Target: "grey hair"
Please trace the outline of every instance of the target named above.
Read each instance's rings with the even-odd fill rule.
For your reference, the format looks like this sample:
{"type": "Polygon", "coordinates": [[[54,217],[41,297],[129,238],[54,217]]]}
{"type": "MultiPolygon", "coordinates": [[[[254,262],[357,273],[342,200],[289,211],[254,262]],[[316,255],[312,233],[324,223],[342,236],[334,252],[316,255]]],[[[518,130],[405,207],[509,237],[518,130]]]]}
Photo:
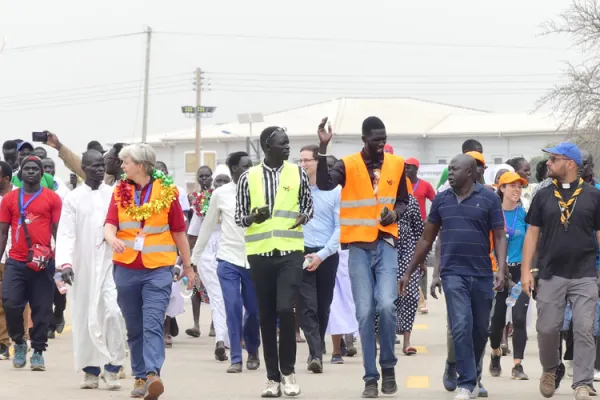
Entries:
{"type": "Polygon", "coordinates": [[[119,159],[123,160],[126,157],[130,157],[135,164],[142,164],[144,167],[148,175],[152,175],[155,168],[156,159],[156,155],[153,149],[150,145],[142,143],[143,144],[134,144],[123,147],[119,153],[119,159]]]}

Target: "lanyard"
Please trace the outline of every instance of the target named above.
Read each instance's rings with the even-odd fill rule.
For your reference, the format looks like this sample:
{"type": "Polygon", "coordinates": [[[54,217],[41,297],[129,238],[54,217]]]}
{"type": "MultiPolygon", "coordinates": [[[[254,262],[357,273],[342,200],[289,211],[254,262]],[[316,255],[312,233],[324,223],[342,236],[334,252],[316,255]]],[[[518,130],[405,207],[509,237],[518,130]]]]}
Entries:
{"type": "MultiPolygon", "coordinates": [[[[521,207],[517,206],[513,220],[511,228],[510,228],[506,225],[507,236],[509,240],[514,236],[515,232],[516,223],[517,221],[520,208],[521,207]]],[[[503,211],[505,218],[505,225],[506,223],[506,213],[503,211]]]]}
{"type": "Polygon", "coordinates": [[[144,204],[147,203],[152,190],[152,186],[149,186],[145,195],[142,203],[140,205],[140,198],[141,192],[138,193],[138,191],[134,191],[134,197],[136,205],[137,206],[139,207],[144,204]]]}
{"type": "Polygon", "coordinates": [[[414,187],[413,188],[413,193],[416,193],[418,187],[420,183],[420,179],[417,179],[417,181],[414,187]]]}
{"type": "Polygon", "coordinates": [[[19,194],[20,216],[20,223],[24,222],[23,221],[24,216],[25,212],[28,207],[32,202],[34,200],[41,194],[42,190],[41,186],[40,188],[25,204],[24,201],[24,189],[21,189],[19,194]]]}

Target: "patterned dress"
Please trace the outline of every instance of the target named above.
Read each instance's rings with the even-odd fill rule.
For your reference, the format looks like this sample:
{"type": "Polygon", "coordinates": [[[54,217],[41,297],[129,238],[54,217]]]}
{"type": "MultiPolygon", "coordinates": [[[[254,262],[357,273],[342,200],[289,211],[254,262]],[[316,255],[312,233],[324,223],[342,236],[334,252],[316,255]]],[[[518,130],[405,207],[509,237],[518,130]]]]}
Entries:
{"type": "MultiPolygon", "coordinates": [[[[407,270],[415,251],[417,242],[421,236],[424,230],[424,226],[418,202],[414,196],[409,195],[409,203],[404,213],[398,222],[399,236],[397,245],[398,257],[398,272],[397,277],[399,281],[407,270]]],[[[395,302],[397,309],[397,318],[396,331],[399,335],[412,330],[417,310],[419,297],[419,286],[420,270],[418,269],[413,272],[410,278],[406,296],[399,295],[395,302]]],[[[376,314],[375,323],[375,331],[378,332],[378,314],[376,314]]]]}

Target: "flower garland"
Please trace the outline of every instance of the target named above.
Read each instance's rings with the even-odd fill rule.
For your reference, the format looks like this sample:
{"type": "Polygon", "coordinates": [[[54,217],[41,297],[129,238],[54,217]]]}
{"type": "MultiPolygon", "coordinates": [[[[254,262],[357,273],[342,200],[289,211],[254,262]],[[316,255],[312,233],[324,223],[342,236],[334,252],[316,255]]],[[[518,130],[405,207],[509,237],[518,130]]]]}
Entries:
{"type": "Polygon", "coordinates": [[[117,188],[117,196],[120,206],[125,209],[126,214],[130,216],[136,221],[140,221],[148,219],[153,215],[157,214],[170,207],[172,202],[176,199],[176,188],[171,177],[158,170],[153,170],[152,177],[156,180],[160,180],[161,186],[161,190],[160,197],[151,200],[144,204],[137,206],[133,200],[134,187],[130,181],[126,179],[125,173],[123,174],[117,188]]]}
{"type": "Polygon", "coordinates": [[[197,216],[204,217],[207,213],[214,188],[211,188],[200,192],[196,192],[192,193],[193,199],[192,205],[197,216]]]}

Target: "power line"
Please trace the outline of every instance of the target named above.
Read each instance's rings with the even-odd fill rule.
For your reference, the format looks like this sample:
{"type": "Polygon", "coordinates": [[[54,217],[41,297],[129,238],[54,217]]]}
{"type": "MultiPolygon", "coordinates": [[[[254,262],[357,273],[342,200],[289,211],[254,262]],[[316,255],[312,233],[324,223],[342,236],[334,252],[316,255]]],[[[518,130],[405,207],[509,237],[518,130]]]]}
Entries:
{"type": "Polygon", "coordinates": [[[212,81],[217,83],[224,82],[226,83],[239,81],[244,82],[266,82],[302,83],[349,84],[417,84],[421,85],[426,84],[438,84],[443,85],[462,84],[466,85],[477,84],[520,84],[524,83],[533,84],[552,84],[557,82],[555,81],[511,80],[491,80],[469,81],[401,81],[383,80],[375,81],[371,80],[367,81],[363,79],[351,80],[316,80],[294,79],[253,78],[230,78],[227,77],[223,78],[217,78],[216,80],[212,78],[207,78],[207,85],[210,85],[212,81]]]}
{"type": "Polygon", "coordinates": [[[320,37],[303,37],[259,35],[225,34],[194,32],[160,31],[156,31],[153,33],[168,35],[191,36],[211,37],[235,39],[253,39],[266,40],[289,41],[320,42],[345,43],[366,44],[396,45],[409,46],[453,47],[456,48],[483,48],[506,49],[535,50],[533,49],[544,50],[565,50],[565,48],[519,45],[485,44],[463,43],[424,42],[408,41],[392,41],[368,39],[359,39],[320,37]]]}
{"type": "Polygon", "coordinates": [[[133,36],[139,35],[145,32],[136,32],[134,33],[119,34],[113,35],[78,39],[55,42],[46,43],[23,46],[15,47],[5,47],[3,52],[9,52],[36,50],[51,47],[68,45],[100,41],[109,40],[133,36]]]}
{"type": "Polygon", "coordinates": [[[327,77],[336,78],[340,77],[345,78],[402,78],[433,78],[454,77],[458,78],[479,77],[488,77],[492,78],[497,77],[518,77],[551,76],[555,77],[562,76],[560,73],[540,73],[518,74],[445,74],[439,75],[429,74],[407,75],[366,74],[357,73],[355,74],[350,73],[342,74],[298,73],[282,73],[246,72],[233,72],[211,71],[206,71],[206,75],[242,76],[264,76],[268,77],[272,76],[293,77],[327,77]]]}

